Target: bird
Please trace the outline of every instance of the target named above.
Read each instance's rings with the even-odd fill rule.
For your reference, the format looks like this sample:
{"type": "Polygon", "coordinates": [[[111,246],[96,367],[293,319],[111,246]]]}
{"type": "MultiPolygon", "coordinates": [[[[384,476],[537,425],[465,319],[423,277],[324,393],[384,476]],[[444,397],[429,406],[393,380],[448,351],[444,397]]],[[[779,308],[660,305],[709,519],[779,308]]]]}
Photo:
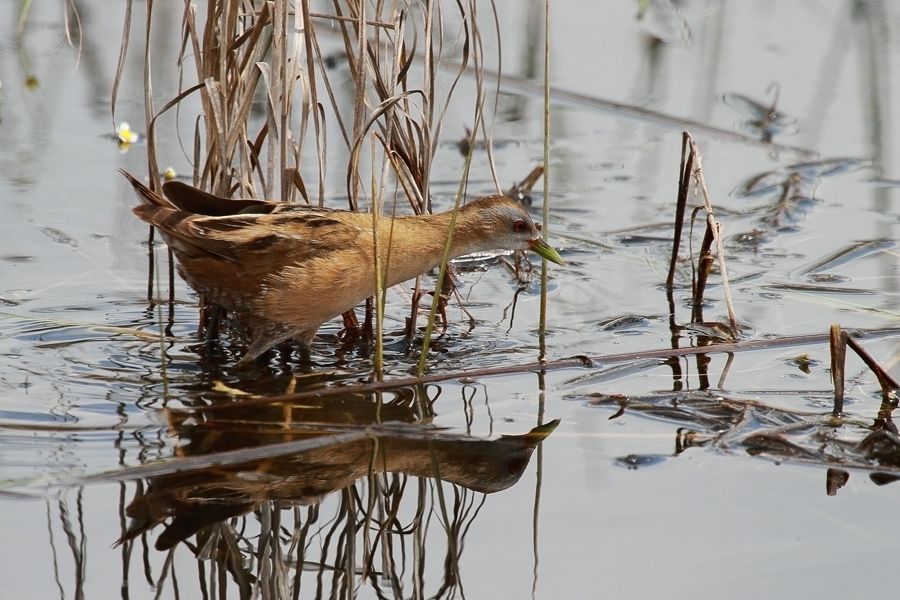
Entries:
{"type": "MultiPolygon", "coordinates": [[[[251,341],[238,365],[247,365],[276,344],[293,339],[307,349],[321,325],[353,308],[376,292],[374,230],[372,214],[260,199],[234,199],[216,196],[179,181],[166,181],[158,194],[126,170],[121,171],[142,201],[132,209],[137,217],[156,228],[174,253],[181,277],[197,292],[214,303],[246,319],[252,330],[251,341]]],[[[554,263],[565,264],[558,251],[541,238],[539,230],[521,204],[503,195],[476,198],[458,209],[448,258],[492,250],[529,250],[554,263]]],[[[441,265],[453,211],[432,214],[386,217],[378,220],[378,246],[385,288],[410,280],[441,265]]]]}

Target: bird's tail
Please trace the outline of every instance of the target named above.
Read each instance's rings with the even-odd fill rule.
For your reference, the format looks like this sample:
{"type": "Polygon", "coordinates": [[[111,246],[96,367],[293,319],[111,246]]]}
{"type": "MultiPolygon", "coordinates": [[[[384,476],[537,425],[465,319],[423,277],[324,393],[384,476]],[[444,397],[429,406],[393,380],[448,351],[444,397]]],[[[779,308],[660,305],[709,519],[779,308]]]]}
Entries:
{"type": "Polygon", "coordinates": [[[141,181],[126,171],[120,169],[119,171],[129,182],[137,193],[144,205],[170,209],[176,208],[169,200],[160,194],[154,192],[141,181]]]}
{"type": "Polygon", "coordinates": [[[130,182],[141,200],[141,204],[133,208],[132,212],[143,221],[157,227],[166,232],[191,215],[180,210],[170,201],[162,195],[154,192],[142,182],[126,171],[120,170],[121,174],[130,182]]]}

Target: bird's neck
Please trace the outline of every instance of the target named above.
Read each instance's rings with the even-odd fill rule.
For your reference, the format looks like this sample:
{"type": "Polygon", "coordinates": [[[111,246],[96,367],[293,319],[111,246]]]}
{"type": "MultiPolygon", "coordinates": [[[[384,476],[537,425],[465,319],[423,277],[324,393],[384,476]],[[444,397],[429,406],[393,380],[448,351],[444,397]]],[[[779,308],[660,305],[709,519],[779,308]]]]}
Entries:
{"type": "MultiPolygon", "coordinates": [[[[404,216],[393,219],[386,217],[379,220],[379,253],[384,264],[388,264],[386,285],[390,286],[411,279],[440,265],[444,252],[452,221],[452,211],[413,217],[404,216]]],[[[450,248],[449,260],[469,253],[493,249],[493,241],[474,213],[463,208],[457,212],[450,248]]]]}

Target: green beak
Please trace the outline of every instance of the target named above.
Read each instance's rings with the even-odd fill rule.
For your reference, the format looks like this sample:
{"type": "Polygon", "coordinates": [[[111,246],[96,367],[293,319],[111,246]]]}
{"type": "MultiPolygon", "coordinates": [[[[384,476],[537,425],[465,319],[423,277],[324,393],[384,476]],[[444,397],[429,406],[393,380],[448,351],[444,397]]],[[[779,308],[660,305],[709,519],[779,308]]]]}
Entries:
{"type": "Polygon", "coordinates": [[[538,238],[527,242],[529,243],[530,249],[543,258],[560,265],[565,265],[566,263],[559,254],[558,251],[545,242],[543,239],[538,238]]]}

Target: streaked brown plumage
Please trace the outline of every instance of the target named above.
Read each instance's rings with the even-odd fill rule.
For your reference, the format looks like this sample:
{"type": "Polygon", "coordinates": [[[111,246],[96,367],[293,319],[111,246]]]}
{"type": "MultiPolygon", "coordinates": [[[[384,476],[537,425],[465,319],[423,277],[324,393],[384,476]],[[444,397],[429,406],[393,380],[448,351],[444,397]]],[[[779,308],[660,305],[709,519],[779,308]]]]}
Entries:
{"type": "MultiPolygon", "coordinates": [[[[371,214],[252,199],[238,200],[220,198],[180,182],[166,182],[161,196],[128,173],[123,172],[143,202],[132,210],[137,216],[158,229],[178,259],[180,273],[190,286],[213,302],[250,320],[255,336],[241,362],[251,361],[275,344],[291,338],[308,345],[322,324],[350,309],[375,292],[373,229],[371,214]]],[[[459,211],[451,247],[451,259],[473,252],[497,249],[531,249],[547,259],[562,264],[559,254],[542,240],[527,212],[516,202],[500,195],[473,200],[459,211]]],[[[425,273],[440,264],[452,214],[446,213],[380,219],[378,232],[381,264],[387,264],[385,286],[391,286],[425,273]]]]}

